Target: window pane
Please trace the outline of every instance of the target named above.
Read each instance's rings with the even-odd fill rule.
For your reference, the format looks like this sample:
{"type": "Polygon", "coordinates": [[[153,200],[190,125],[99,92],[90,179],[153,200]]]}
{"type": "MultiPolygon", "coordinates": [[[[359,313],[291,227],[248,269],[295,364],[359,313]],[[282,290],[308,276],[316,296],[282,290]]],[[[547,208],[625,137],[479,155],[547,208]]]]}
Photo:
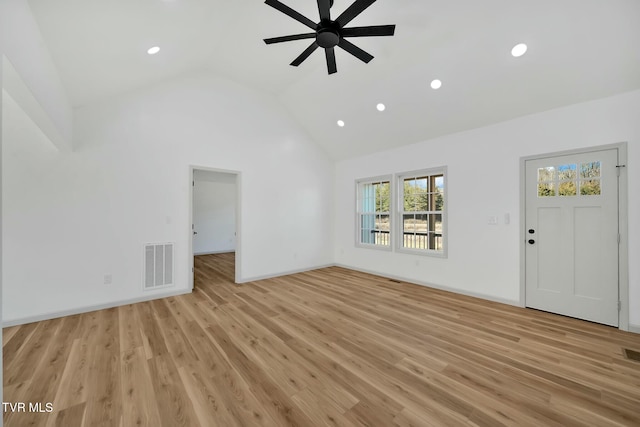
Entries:
{"type": "Polygon", "coordinates": [[[409,233],[404,235],[403,240],[403,247],[413,249],[428,249],[428,234],[413,234],[409,233]]]}
{"type": "Polygon", "coordinates": [[[390,245],[390,220],[389,215],[376,215],[375,222],[375,229],[373,230],[375,245],[390,245]]]}
{"type": "Polygon", "coordinates": [[[374,230],[370,229],[362,229],[361,232],[361,243],[370,244],[374,244],[375,240],[374,230]]]}
{"type": "Polygon", "coordinates": [[[390,219],[389,215],[377,215],[376,218],[375,229],[378,230],[390,231],[390,219]]]}
{"type": "Polygon", "coordinates": [[[588,180],[586,181],[580,181],[580,195],[600,195],[601,193],[600,180],[588,180]]]}
{"type": "Polygon", "coordinates": [[[361,215],[361,228],[364,229],[373,229],[375,225],[375,215],[369,214],[363,214],[365,215],[361,215]]]}
{"type": "Polygon", "coordinates": [[[363,184],[362,187],[362,196],[361,194],[362,201],[361,212],[375,212],[375,188],[373,184],[363,184]]]}
{"type": "Polygon", "coordinates": [[[433,243],[430,249],[441,250],[443,249],[443,239],[442,234],[435,233],[435,234],[432,239],[433,243]]]}
{"type": "Polygon", "coordinates": [[[415,211],[416,202],[415,201],[416,188],[415,183],[415,179],[411,178],[411,179],[404,179],[403,198],[403,207],[404,211],[415,211]]]}
{"type": "Polygon", "coordinates": [[[432,206],[432,210],[438,211],[442,211],[444,208],[444,198],[443,189],[438,189],[436,194],[434,196],[434,202],[432,206]]]}
{"type": "Polygon", "coordinates": [[[429,217],[431,217],[431,222],[429,230],[430,232],[434,232],[437,234],[442,234],[442,214],[433,214],[429,217]]]}
{"type": "Polygon", "coordinates": [[[415,230],[415,216],[412,214],[406,214],[404,215],[403,216],[403,229],[406,234],[406,232],[413,233],[415,230]]]}
{"type": "Polygon", "coordinates": [[[390,194],[390,182],[384,182],[382,183],[376,184],[375,189],[375,194],[376,202],[375,206],[376,208],[376,212],[389,212],[390,194]]]}
{"type": "Polygon", "coordinates": [[[595,178],[600,177],[600,170],[601,166],[599,161],[595,161],[597,162],[582,163],[580,169],[580,178],[584,179],[587,178],[595,178]]]}
{"type": "Polygon", "coordinates": [[[538,171],[538,182],[540,182],[553,181],[555,176],[555,167],[550,166],[552,167],[539,168],[538,171]]]}
{"type": "Polygon", "coordinates": [[[559,184],[558,190],[558,194],[561,196],[574,196],[577,194],[576,191],[576,184],[573,180],[569,182],[563,182],[559,184]]]}
{"type": "Polygon", "coordinates": [[[415,210],[418,211],[428,211],[429,209],[429,193],[417,193],[415,199],[415,210]]]}
{"type": "Polygon", "coordinates": [[[577,165],[575,164],[569,164],[567,165],[562,165],[558,167],[558,179],[561,180],[575,180],[576,178],[577,165]]]}
{"type": "Polygon", "coordinates": [[[428,215],[426,214],[416,214],[415,217],[415,229],[416,233],[426,233],[428,230],[428,215]]]}
{"type": "Polygon", "coordinates": [[[551,183],[546,184],[542,183],[538,185],[538,196],[540,197],[544,197],[555,196],[555,184],[551,183]]]}
{"type": "Polygon", "coordinates": [[[418,177],[420,178],[416,178],[415,185],[418,191],[420,191],[424,192],[428,191],[428,177],[418,177]]]}

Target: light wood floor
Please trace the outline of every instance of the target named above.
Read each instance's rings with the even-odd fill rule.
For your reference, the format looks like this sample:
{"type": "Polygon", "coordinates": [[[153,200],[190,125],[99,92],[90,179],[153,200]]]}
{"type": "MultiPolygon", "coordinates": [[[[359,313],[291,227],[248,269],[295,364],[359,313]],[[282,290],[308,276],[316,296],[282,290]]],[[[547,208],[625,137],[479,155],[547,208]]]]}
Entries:
{"type": "Polygon", "coordinates": [[[516,308],[363,274],[337,267],[241,285],[233,285],[233,254],[197,257],[196,291],[192,294],[4,329],[4,402],[53,402],[53,413],[4,413],[5,426],[168,426],[418,426],[602,426],[640,426],[640,363],[623,358],[623,347],[640,351],[640,335],[540,312],[516,308]]]}

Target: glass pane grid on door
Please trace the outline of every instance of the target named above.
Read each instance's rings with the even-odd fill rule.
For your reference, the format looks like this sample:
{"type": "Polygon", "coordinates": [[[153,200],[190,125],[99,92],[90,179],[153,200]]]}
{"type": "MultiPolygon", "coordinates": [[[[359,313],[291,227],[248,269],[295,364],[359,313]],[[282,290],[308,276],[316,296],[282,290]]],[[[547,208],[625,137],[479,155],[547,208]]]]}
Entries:
{"type": "Polygon", "coordinates": [[[539,198],[546,197],[553,197],[590,196],[601,195],[601,161],[588,162],[568,164],[538,168],[537,173],[537,194],[539,198]]]}

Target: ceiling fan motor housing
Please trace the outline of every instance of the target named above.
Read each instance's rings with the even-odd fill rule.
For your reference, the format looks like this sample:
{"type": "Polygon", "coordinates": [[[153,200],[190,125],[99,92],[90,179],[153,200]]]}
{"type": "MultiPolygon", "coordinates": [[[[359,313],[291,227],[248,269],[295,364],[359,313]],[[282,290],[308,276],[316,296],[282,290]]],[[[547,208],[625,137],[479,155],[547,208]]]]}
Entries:
{"type": "Polygon", "coordinates": [[[316,41],[319,46],[323,48],[331,48],[336,46],[339,44],[341,36],[338,28],[336,24],[331,23],[327,24],[321,23],[317,30],[316,41]]]}

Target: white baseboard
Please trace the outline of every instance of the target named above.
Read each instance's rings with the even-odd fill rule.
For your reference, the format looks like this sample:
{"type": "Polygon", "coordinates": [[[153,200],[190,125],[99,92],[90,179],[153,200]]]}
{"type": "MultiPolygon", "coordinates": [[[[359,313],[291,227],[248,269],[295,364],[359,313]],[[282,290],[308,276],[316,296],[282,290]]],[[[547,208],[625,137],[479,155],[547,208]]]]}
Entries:
{"type": "Polygon", "coordinates": [[[235,249],[230,249],[228,250],[213,251],[201,252],[194,252],[193,256],[206,255],[220,254],[227,253],[234,253],[236,252],[235,249]]]}
{"type": "Polygon", "coordinates": [[[251,282],[268,279],[290,275],[329,267],[336,266],[336,264],[323,264],[325,265],[314,266],[306,268],[299,269],[282,272],[266,275],[250,277],[251,278],[241,278],[235,283],[239,284],[251,282]]]}
{"type": "Polygon", "coordinates": [[[191,293],[192,289],[181,289],[169,292],[157,293],[152,295],[124,300],[117,301],[101,304],[70,309],[61,311],[45,313],[40,315],[30,316],[22,318],[6,320],[1,323],[3,328],[52,319],[79,314],[126,305],[130,304],[143,302],[191,293]]]}
{"type": "Polygon", "coordinates": [[[436,284],[428,282],[424,282],[399,276],[389,274],[366,269],[363,269],[352,266],[337,263],[333,265],[340,267],[357,271],[382,277],[414,284],[427,287],[464,295],[491,301],[514,306],[521,307],[520,301],[496,297],[491,295],[468,291],[446,286],[436,284]]]}
{"type": "Polygon", "coordinates": [[[640,325],[629,324],[629,332],[636,333],[636,334],[640,334],[640,325]]]}

